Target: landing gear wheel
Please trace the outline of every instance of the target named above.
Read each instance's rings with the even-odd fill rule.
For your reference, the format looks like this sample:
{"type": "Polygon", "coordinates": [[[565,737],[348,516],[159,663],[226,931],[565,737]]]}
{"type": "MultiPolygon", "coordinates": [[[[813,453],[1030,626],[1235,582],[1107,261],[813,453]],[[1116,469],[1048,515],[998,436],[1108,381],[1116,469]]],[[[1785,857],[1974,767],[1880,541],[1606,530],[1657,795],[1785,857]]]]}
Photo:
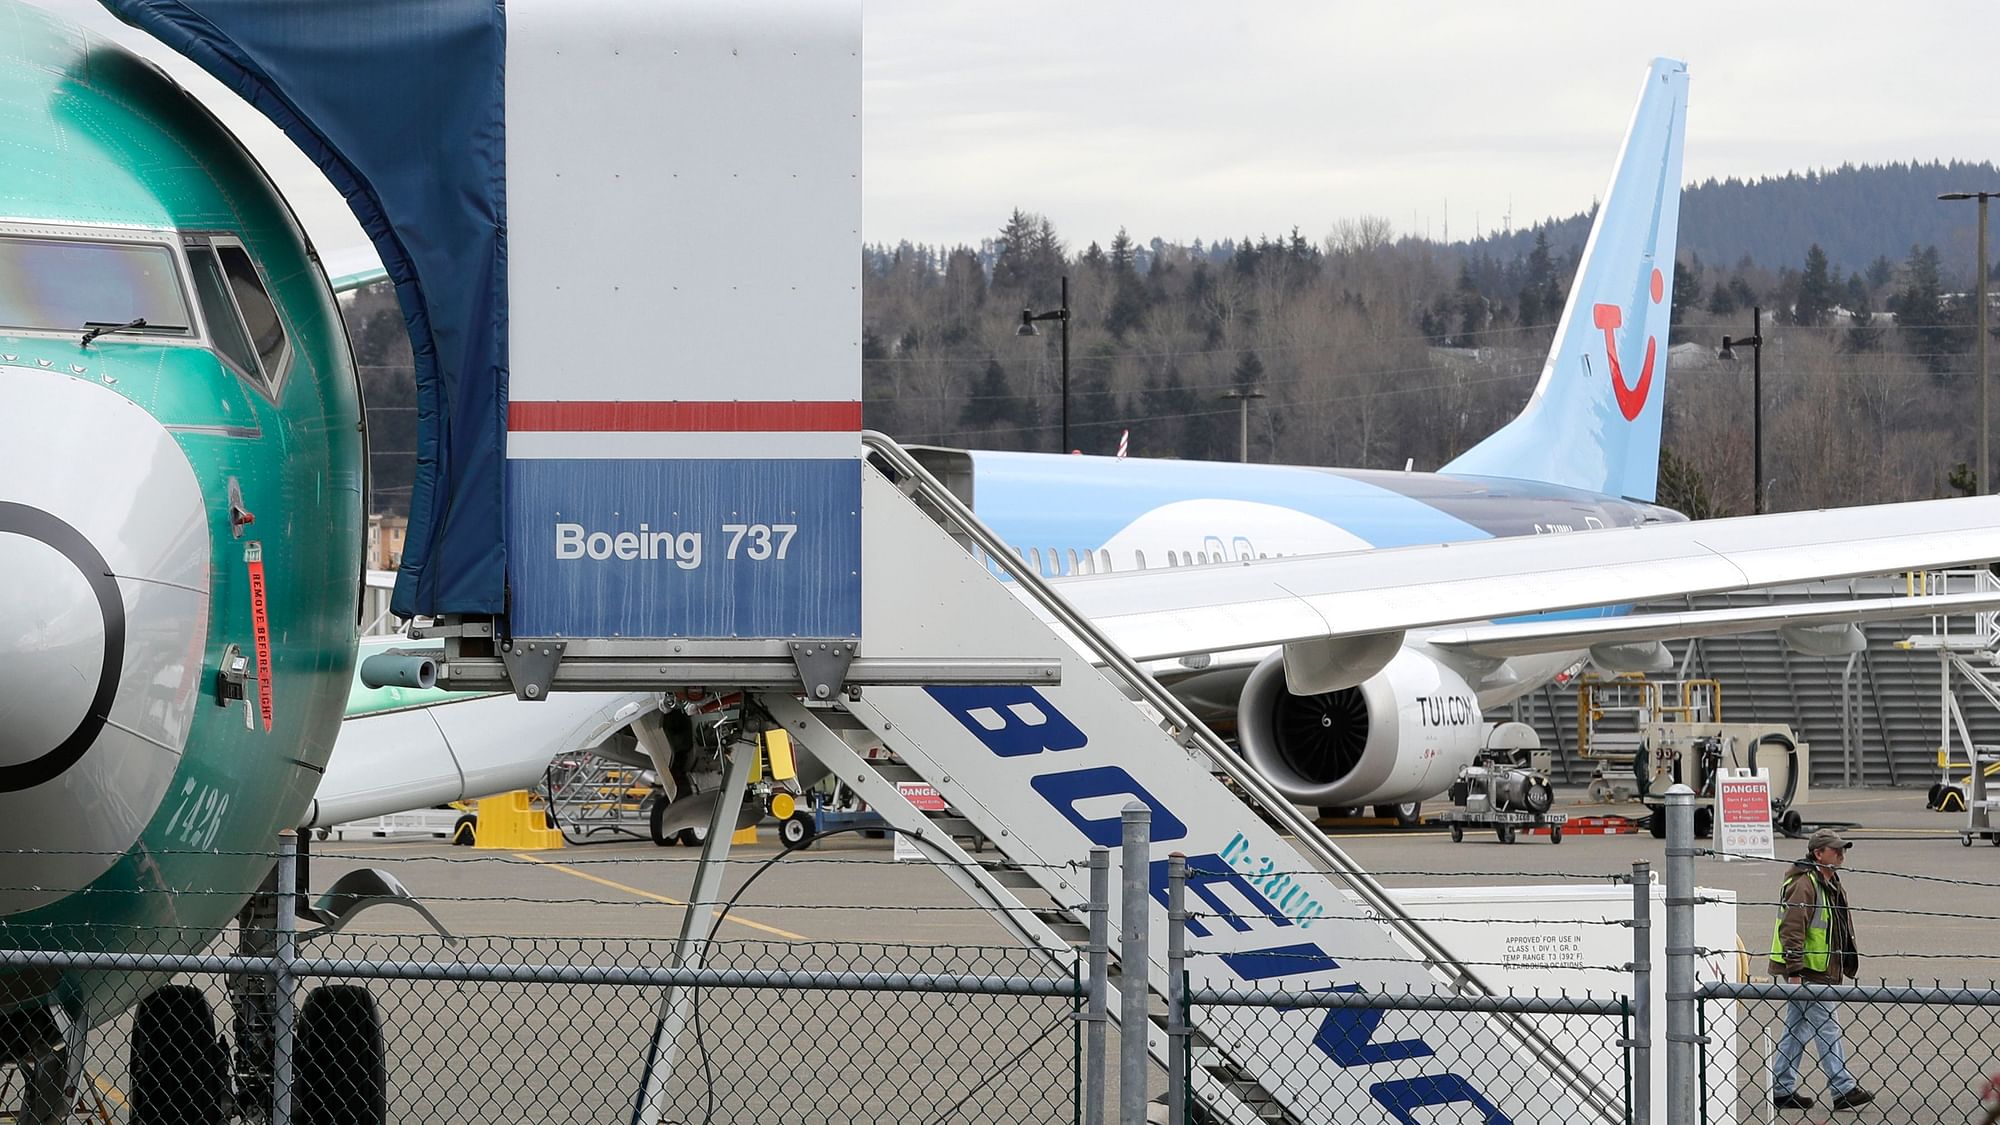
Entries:
{"type": "Polygon", "coordinates": [[[1711,835],[1713,824],[1713,811],[1708,808],[1697,808],[1694,813],[1694,833],[1697,838],[1705,838],[1711,835]]]}
{"type": "Polygon", "coordinates": [[[1455,823],[1450,826],[1450,835],[1452,842],[1457,843],[1462,842],[1464,835],[1463,827],[1459,824],[1455,823]]]}
{"type": "Polygon", "coordinates": [[[1558,845],[1562,842],[1563,836],[1563,832],[1561,826],[1552,826],[1550,830],[1551,843],[1558,845]]]}
{"type": "Polygon", "coordinates": [[[663,819],[670,802],[663,793],[653,801],[649,816],[649,833],[653,843],[660,847],[666,847],[676,842],[677,836],[668,834],[663,831],[663,819]]]}
{"type": "Polygon", "coordinates": [[[778,831],[781,843],[787,850],[796,850],[804,848],[810,844],[816,834],[812,818],[801,811],[786,818],[780,822],[778,831]]]}
{"type": "Polygon", "coordinates": [[[450,842],[453,846],[473,846],[476,842],[477,817],[473,814],[463,814],[457,818],[451,831],[450,842]]]}
{"type": "Polygon", "coordinates": [[[1653,807],[1647,819],[1649,831],[1653,838],[1664,840],[1667,834],[1666,811],[1663,807],[1653,807]]]}
{"type": "Polygon", "coordinates": [[[1516,833],[1514,827],[1508,824],[1501,824],[1496,826],[1496,835],[1501,844],[1513,844],[1516,839],[1516,833]]]}
{"type": "Polygon", "coordinates": [[[1319,806],[1317,810],[1320,818],[1338,820],[1358,817],[1363,810],[1360,806],[1319,806]]]}
{"type": "Polygon", "coordinates": [[[1399,828],[1417,827],[1421,822],[1421,801],[1414,801],[1396,804],[1376,805],[1373,810],[1377,817],[1394,820],[1399,828]]]}
{"type": "Polygon", "coordinates": [[[205,995],[189,985],[167,985],[148,995],[140,1004],[133,1019],[130,1067],[130,1121],[135,1125],[222,1125],[227,1084],[227,1047],[216,1033],[212,1010],[205,995]]]}
{"type": "Polygon", "coordinates": [[[703,847],[707,837],[707,832],[706,828],[690,827],[679,831],[678,838],[681,844],[687,847],[703,847]]]}
{"type": "Polygon", "coordinates": [[[328,985],[312,990],[301,1009],[298,1023],[295,1119],[299,1125],[383,1125],[386,1119],[387,1079],[381,1020],[372,996],[362,986],[328,985]]]}

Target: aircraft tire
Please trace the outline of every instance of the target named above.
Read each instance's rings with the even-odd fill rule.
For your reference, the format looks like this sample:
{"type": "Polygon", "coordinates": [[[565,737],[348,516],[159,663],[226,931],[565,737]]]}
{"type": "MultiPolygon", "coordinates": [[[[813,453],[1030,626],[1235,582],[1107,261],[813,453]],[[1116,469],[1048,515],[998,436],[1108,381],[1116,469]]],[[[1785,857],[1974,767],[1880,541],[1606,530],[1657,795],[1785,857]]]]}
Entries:
{"type": "Polygon", "coordinates": [[[1394,819],[1398,828],[1411,828],[1421,824],[1421,801],[1414,801],[1397,804],[1376,805],[1373,810],[1377,818],[1394,819]]]}
{"type": "Polygon", "coordinates": [[[453,846],[473,846],[476,842],[477,816],[467,812],[456,819],[449,839],[453,846]]]}
{"type": "Polygon", "coordinates": [[[354,985],[325,985],[311,991],[301,1009],[298,1024],[295,1120],[299,1125],[384,1125],[387,1114],[387,1072],[381,1020],[373,998],[365,988],[354,985]]]}
{"type": "Polygon", "coordinates": [[[1694,816],[1694,833],[1697,838],[1703,838],[1711,835],[1713,824],[1713,812],[1708,808],[1696,808],[1694,816]]]}
{"type": "Polygon", "coordinates": [[[228,1076],[228,1049],[216,1032],[212,1009],[204,993],[189,985],[167,985],[155,991],[142,1000],[134,1016],[131,1040],[129,1105],[132,1125],[222,1125],[228,1076]]]}
{"type": "Polygon", "coordinates": [[[1667,830],[1666,819],[1666,809],[1662,806],[1650,806],[1651,812],[1647,819],[1650,833],[1654,839],[1665,839],[1667,830]]]}
{"type": "Polygon", "coordinates": [[[678,835],[678,839],[683,846],[694,848],[702,847],[706,840],[706,828],[689,827],[681,830],[678,835]]]}

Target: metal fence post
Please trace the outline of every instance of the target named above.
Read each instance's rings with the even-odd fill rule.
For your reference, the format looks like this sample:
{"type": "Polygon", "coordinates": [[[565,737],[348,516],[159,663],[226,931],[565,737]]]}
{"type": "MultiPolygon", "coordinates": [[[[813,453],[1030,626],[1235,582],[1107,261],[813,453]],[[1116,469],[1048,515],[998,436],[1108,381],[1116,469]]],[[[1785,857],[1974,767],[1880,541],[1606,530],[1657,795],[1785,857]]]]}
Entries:
{"type": "Polygon", "coordinates": [[[1085,1057],[1085,1101],[1083,1118],[1085,1125],[1103,1125],[1106,1093],[1106,1030],[1108,1019],[1109,895],[1110,891],[1109,850],[1096,846],[1089,852],[1088,957],[1085,1057]]]}
{"type": "Polygon", "coordinates": [[[273,957],[274,1004],[272,1073],[273,1077],[272,1125],[290,1125],[293,1112],[296,980],[291,969],[297,950],[297,834],[288,828],[280,833],[276,888],[277,919],[273,957]]]}
{"type": "Polygon", "coordinates": [[[1122,809],[1122,840],[1120,970],[1121,1017],[1119,1114],[1118,1125],[1145,1125],[1148,1017],[1150,870],[1150,807],[1133,800],[1122,809]]]}
{"type": "Polygon", "coordinates": [[[1636,1125],[1650,1125],[1652,1064],[1651,1039],[1651,994],[1652,982],[1650,922],[1651,877],[1649,861],[1639,861],[1632,864],[1634,956],[1632,964],[1632,1010],[1633,1120],[1636,1125]]]}
{"type": "Polygon", "coordinates": [[[1187,1016],[1185,904],[1186,855],[1177,851],[1169,856],[1167,871],[1168,911],[1167,984],[1168,1085],[1167,1090],[1168,1125],[1187,1125],[1186,1104],[1189,1059],[1188,1046],[1189,1030],[1187,1016]]]}
{"type": "Polygon", "coordinates": [[[1675,784],[1665,795],[1667,823],[1666,855],[1666,967],[1667,1095],[1668,1125],[1694,1125],[1698,1121],[1701,1094],[1695,1056],[1698,1037],[1694,972],[1694,792],[1684,784],[1675,784]]]}

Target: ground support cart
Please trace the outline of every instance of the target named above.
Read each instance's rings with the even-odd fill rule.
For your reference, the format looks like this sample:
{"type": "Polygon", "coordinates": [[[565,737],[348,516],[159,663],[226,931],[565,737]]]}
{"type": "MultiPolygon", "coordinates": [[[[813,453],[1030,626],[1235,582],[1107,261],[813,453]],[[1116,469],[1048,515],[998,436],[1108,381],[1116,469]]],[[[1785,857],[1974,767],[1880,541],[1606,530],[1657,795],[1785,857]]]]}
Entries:
{"type": "Polygon", "coordinates": [[[1436,815],[1436,819],[1449,825],[1453,842],[1462,842],[1467,826],[1493,829],[1500,843],[1514,844],[1519,833],[1544,828],[1548,828],[1551,843],[1560,845],[1563,835],[1563,825],[1569,820],[1567,814],[1553,813],[1474,811],[1462,808],[1452,808],[1436,815]]]}

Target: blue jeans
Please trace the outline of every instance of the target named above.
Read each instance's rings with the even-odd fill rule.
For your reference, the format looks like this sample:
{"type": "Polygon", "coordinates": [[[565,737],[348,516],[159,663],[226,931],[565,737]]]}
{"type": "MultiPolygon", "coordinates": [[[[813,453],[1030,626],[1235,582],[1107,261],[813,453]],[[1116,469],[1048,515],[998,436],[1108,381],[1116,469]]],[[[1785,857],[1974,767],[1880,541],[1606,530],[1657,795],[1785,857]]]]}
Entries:
{"type": "Polygon", "coordinates": [[[1858,1083],[1847,1071],[1841,1034],[1833,1001],[1813,1000],[1787,1001],[1783,1033],[1777,1049],[1772,1089],[1776,1097],[1796,1092],[1803,1053],[1808,1039],[1814,1043],[1831,1092],[1837,1097],[1855,1088],[1858,1083]]]}

